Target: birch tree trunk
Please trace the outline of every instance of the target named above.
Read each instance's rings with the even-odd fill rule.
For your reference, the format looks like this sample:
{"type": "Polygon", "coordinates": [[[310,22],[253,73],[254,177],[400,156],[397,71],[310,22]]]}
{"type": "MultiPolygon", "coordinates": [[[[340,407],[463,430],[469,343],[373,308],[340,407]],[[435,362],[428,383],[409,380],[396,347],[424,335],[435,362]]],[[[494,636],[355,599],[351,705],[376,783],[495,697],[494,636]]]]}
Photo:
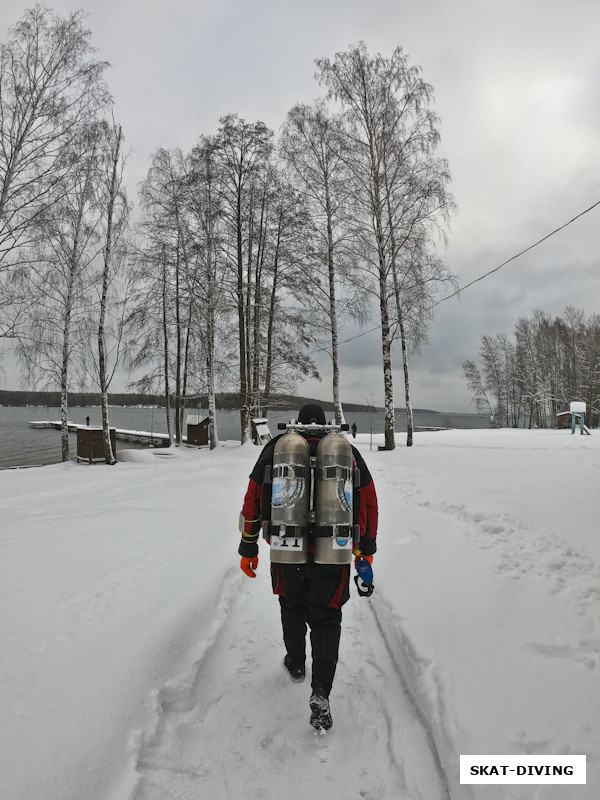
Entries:
{"type": "Polygon", "coordinates": [[[380,307],[382,350],[382,360],[384,379],[384,443],[386,451],[395,449],[395,419],[392,362],[391,352],[392,340],[386,294],[387,286],[384,273],[380,272],[380,307]]]}
{"type": "Polygon", "coordinates": [[[105,335],[105,326],[108,292],[111,274],[113,242],[113,220],[118,187],[118,171],[122,134],[121,126],[117,126],[116,139],[112,153],[112,167],[108,195],[106,238],[104,257],[100,313],[98,331],[99,377],[100,383],[103,438],[105,461],[108,465],[116,463],[116,459],[112,449],[110,434],[108,403],[108,385],[105,335]]]}
{"type": "Polygon", "coordinates": [[[181,417],[182,385],[182,328],[181,324],[180,291],[180,274],[179,255],[178,253],[175,274],[175,326],[176,330],[175,379],[175,441],[178,446],[182,441],[182,421],[181,417]]]}
{"type": "MultiPolygon", "coordinates": [[[[213,220],[211,215],[207,215],[206,223],[207,245],[207,263],[206,268],[208,283],[206,317],[206,330],[204,338],[204,346],[206,354],[206,371],[207,399],[209,422],[209,442],[211,451],[219,445],[216,411],[215,362],[216,318],[217,288],[216,283],[216,257],[214,251],[214,239],[213,220]]],[[[210,201],[211,195],[209,186],[208,197],[210,201]]]]}
{"type": "Polygon", "coordinates": [[[73,299],[76,276],[79,266],[79,235],[83,221],[83,200],[81,200],[79,206],[72,249],[70,253],[62,323],[63,328],[61,370],[60,379],[61,405],[61,460],[64,462],[69,460],[68,416],[69,367],[71,343],[71,323],[73,308],[73,299]]]}
{"type": "Polygon", "coordinates": [[[208,327],[213,333],[209,338],[207,345],[206,366],[207,398],[209,422],[209,442],[211,451],[219,445],[218,430],[216,422],[216,404],[215,381],[214,356],[214,312],[211,308],[208,313],[208,327]]]}
{"type": "Polygon", "coordinates": [[[271,390],[273,352],[273,341],[279,273],[279,258],[283,221],[283,212],[281,209],[278,218],[276,241],[273,263],[271,288],[269,300],[269,306],[267,327],[266,346],[265,381],[264,386],[265,402],[269,404],[271,390]]]}
{"type": "Polygon", "coordinates": [[[334,256],[334,250],[331,203],[328,184],[326,182],[325,187],[327,227],[327,255],[329,290],[329,315],[331,334],[332,358],[332,383],[333,401],[336,424],[344,424],[345,421],[340,392],[339,345],[335,279],[336,275],[334,256]]]}
{"type": "Polygon", "coordinates": [[[63,321],[63,333],[60,387],[61,393],[61,457],[63,462],[69,460],[68,419],[68,394],[69,388],[68,379],[71,350],[71,326],[75,288],[78,273],[81,269],[80,258],[80,237],[84,221],[86,202],[89,196],[92,174],[92,158],[86,166],[83,189],[78,198],[73,233],[73,239],[68,258],[68,268],[64,302],[63,321]]]}
{"type": "Polygon", "coordinates": [[[403,318],[401,314],[398,321],[400,332],[404,376],[405,398],[407,422],[407,439],[406,444],[408,448],[413,445],[413,413],[410,399],[409,376],[408,363],[407,344],[403,318]]]}
{"type": "Polygon", "coordinates": [[[249,413],[248,405],[249,401],[248,390],[247,356],[246,337],[247,333],[244,292],[244,267],[241,222],[241,196],[238,201],[237,210],[237,299],[239,338],[239,375],[240,397],[240,430],[241,444],[245,443],[248,439],[249,413]]]}
{"type": "Polygon", "coordinates": [[[60,383],[61,405],[60,404],[61,414],[61,459],[64,463],[69,460],[68,415],[68,369],[70,349],[70,319],[72,306],[71,303],[71,291],[69,290],[63,323],[63,332],[62,353],[60,383]]]}
{"type": "Polygon", "coordinates": [[[373,142],[369,142],[369,146],[371,163],[373,167],[372,188],[372,215],[375,238],[377,245],[377,262],[379,277],[379,292],[382,346],[382,362],[384,377],[384,442],[386,451],[395,449],[395,417],[392,360],[391,356],[392,338],[390,323],[388,303],[388,272],[385,243],[384,238],[383,211],[377,159],[373,142]]]}
{"type": "Polygon", "coordinates": [[[163,248],[163,282],[162,305],[163,356],[164,384],[165,389],[164,393],[165,399],[166,424],[169,443],[171,447],[173,443],[172,427],[171,420],[170,389],[169,371],[170,369],[169,356],[169,344],[167,303],[168,299],[167,280],[166,257],[163,248]]]}

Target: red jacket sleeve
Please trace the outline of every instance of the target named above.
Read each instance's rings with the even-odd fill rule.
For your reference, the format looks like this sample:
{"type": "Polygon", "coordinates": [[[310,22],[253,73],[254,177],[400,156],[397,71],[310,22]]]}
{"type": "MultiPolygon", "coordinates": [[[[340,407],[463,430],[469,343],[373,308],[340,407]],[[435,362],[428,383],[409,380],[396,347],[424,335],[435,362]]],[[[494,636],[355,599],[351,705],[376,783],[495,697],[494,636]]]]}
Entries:
{"type": "Polygon", "coordinates": [[[377,548],[376,541],[378,525],[378,505],[376,492],[374,484],[371,479],[365,486],[361,486],[360,493],[360,504],[358,518],[358,522],[360,533],[360,550],[363,555],[373,555],[377,548]]]}
{"type": "Polygon", "coordinates": [[[260,516],[260,509],[262,493],[262,485],[257,485],[251,477],[250,479],[243,504],[240,520],[240,532],[243,534],[257,534],[260,528],[261,523],[260,516]]]}
{"type": "Polygon", "coordinates": [[[360,537],[360,542],[359,546],[362,554],[367,555],[373,555],[377,548],[376,541],[378,526],[378,502],[374,483],[369,470],[361,454],[356,448],[352,447],[355,463],[360,475],[360,485],[358,515],[356,521],[359,527],[360,537]]]}

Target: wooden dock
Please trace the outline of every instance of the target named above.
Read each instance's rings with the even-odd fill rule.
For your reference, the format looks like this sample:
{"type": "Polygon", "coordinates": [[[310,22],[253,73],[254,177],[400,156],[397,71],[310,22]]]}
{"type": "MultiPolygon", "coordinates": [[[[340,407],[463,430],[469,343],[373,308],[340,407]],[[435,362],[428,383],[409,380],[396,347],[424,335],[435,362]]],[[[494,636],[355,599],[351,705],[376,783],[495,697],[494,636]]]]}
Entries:
{"type": "MultiPolygon", "coordinates": [[[[144,431],[135,431],[116,428],[115,431],[116,438],[122,441],[132,442],[136,442],[156,447],[169,447],[169,434],[144,431]]],[[[61,430],[61,422],[49,420],[47,421],[30,421],[29,428],[52,429],[61,430]]],[[[90,426],[68,422],[67,424],[70,432],[76,432],[80,429],[90,429],[90,426]]],[[[103,430],[97,426],[91,426],[92,429],[103,430]]]]}
{"type": "Polygon", "coordinates": [[[450,429],[446,427],[424,426],[414,426],[413,430],[416,432],[427,432],[446,431],[450,429]]]}

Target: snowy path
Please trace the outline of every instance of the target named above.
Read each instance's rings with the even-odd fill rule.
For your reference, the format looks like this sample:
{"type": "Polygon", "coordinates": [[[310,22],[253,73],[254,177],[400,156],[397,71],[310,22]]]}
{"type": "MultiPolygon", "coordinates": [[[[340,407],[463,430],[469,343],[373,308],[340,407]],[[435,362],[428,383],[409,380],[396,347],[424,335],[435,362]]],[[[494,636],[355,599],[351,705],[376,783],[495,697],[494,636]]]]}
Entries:
{"type": "Polygon", "coordinates": [[[599,695],[600,645],[600,436],[578,437],[567,432],[502,430],[419,433],[418,447],[370,452],[368,438],[361,443],[378,489],[380,524],[373,599],[361,600],[354,591],[345,609],[340,666],[332,697],[334,730],[317,739],[308,723],[309,684],[291,685],[284,672],[278,606],[269,586],[268,551],[262,546],[258,578],[251,582],[241,574],[235,553],[239,539],[234,518],[256,455],[254,446],[225,446],[214,451],[131,452],[115,470],[72,465],[1,473],[0,524],[0,696],[0,800],[196,800],[262,796],[262,800],[327,796],[329,800],[376,797],[385,800],[447,800],[446,783],[454,800],[589,800],[600,796],[599,695]],[[459,785],[458,756],[462,754],[586,754],[588,785],[459,785]],[[430,751],[426,727],[432,731],[438,755],[430,751]]]}
{"type": "Polygon", "coordinates": [[[334,729],[320,737],[308,725],[309,678],[302,684],[292,684],[283,669],[278,601],[270,594],[267,564],[262,560],[258,579],[251,582],[236,574],[227,577],[219,607],[220,630],[190,675],[162,689],[158,696],[161,720],[154,738],[141,747],[138,765],[140,780],[134,800],[199,800],[206,797],[231,798],[302,798],[318,796],[341,800],[353,797],[383,800],[443,800],[448,796],[427,736],[407,694],[368,603],[354,595],[346,606],[338,671],[331,699],[334,729]]]}

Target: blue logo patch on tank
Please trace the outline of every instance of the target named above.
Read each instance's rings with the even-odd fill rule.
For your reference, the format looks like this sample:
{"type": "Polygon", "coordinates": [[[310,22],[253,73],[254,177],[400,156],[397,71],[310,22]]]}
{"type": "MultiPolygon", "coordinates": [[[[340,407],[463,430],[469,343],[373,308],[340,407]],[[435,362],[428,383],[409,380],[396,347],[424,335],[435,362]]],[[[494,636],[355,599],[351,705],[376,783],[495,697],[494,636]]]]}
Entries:
{"type": "Polygon", "coordinates": [[[352,511],[353,488],[352,480],[348,479],[343,482],[343,485],[341,480],[337,480],[337,493],[340,504],[344,511],[352,511]]]}
{"type": "Polygon", "coordinates": [[[272,493],[271,502],[273,508],[284,508],[293,506],[298,499],[304,495],[305,482],[304,478],[288,477],[274,477],[272,484],[272,493]]]}
{"type": "Polygon", "coordinates": [[[332,550],[351,550],[353,546],[353,540],[346,537],[339,536],[332,539],[332,550]]]}
{"type": "Polygon", "coordinates": [[[272,483],[272,505],[276,507],[285,506],[286,490],[286,480],[283,478],[275,478],[272,483]]]}
{"type": "Polygon", "coordinates": [[[347,479],[344,484],[344,492],[346,501],[350,509],[352,507],[353,491],[353,486],[351,480],[347,479]]]}

